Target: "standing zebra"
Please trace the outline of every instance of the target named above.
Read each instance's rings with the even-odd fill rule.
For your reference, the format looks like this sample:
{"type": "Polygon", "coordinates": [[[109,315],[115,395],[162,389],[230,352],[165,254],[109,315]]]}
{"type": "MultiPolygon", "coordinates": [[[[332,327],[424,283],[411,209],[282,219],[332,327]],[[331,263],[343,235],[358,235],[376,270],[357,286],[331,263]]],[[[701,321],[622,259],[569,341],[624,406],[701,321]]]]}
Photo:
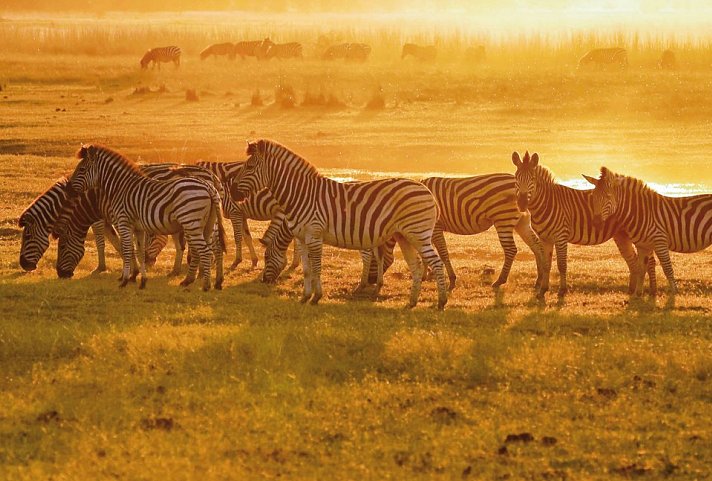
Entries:
{"type": "Polygon", "coordinates": [[[343,43],[341,44],[335,45],[328,47],[322,56],[323,61],[324,60],[344,59],[346,61],[352,61],[363,62],[367,60],[371,52],[371,48],[369,45],[362,43],[343,43]]]}
{"type": "Polygon", "coordinates": [[[628,61],[626,49],[621,48],[601,48],[591,50],[584,55],[579,61],[578,66],[580,69],[594,66],[599,67],[613,66],[622,69],[628,68],[628,61]]]}
{"type": "Polygon", "coordinates": [[[147,69],[150,62],[153,62],[153,69],[157,66],[160,71],[160,63],[164,63],[173,62],[177,69],[180,65],[181,49],[176,46],[169,46],[165,47],[160,47],[149,49],[144,55],[140,61],[140,65],[142,69],[147,69]]]}
{"type": "MultiPolygon", "coordinates": [[[[249,157],[233,191],[240,198],[265,188],[270,190],[284,210],[291,229],[296,237],[304,243],[302,259],[304,267],[304,290],[301,302],[311,301],[315,305],[322,296],[321,275],[321,262],[323,243],[351,249],[374,249],[395,235],[408,264],[413,278],[409,307],[416,306],[421,285],[422,267],[417,254],[434,270],[438,285],[438,307],[443,308],[447,301],[447,288],[442,262],[432,247],[431,238],[438,214],[437,205],[430,191],[420,183],[406,179],[392,179],[355,183],[341,183],[324,177],[307,161],[276,142],[263,140],[248,143],[247,150],[249,157]]],[[[380,249],[375,250],[377,257],[380,249]]]]}
{"type": "Polygon", "coordinates": [[[437,50],[434,45],[428,46],[422,46],[410,43],[403,44],[401,59],[405,59],[409,55],[422,62],[431,62],[435,60],[437,56],[437,50]]]}
{"type": "Polygon", "coordinates": [[[258,50],[262,44],[264,40],[258,40],[256,41],[241,41],[234,44],[234,51],[235,55],[239,55],[243,61],[247,56],[258,57],[258,50]]]}
{"type": "Polygon", "coordinates": [[[258,49],[258,58],[269,60],[275,57],[279,59],[298,58],[303,58],[302,45],[297,42],[292,42],[281,44],[277,44],[266,38],[258,49]]]}
{"type": "Polygon", "coordinates": [[[200,59],[204,60],[212,55],[216,57],[219,56],[227,56],[230,60],[234,60],[236,56],[236,52],[235,45],[229,42],[224,42],[226,43],[213,44],[205,48],[200,54],[200,59]]]}
{"type": "MultiPolygon", "coordinates": [[[[56,221],[63,207],[67,203],[69,195],[68,179],[63,177],[57,181],[45,192],[36,198],[25,210],[19,218],[19,226],[23,229],[19,262],[23,270],[28,271],[35,270],[39,261],[49,246],[49,239],[52,227],[56,221]]],[[[104,222],[98,222],[92,226],[95,236],[98,258],[98,266],[94,272],[102,272],[106,270],[105,255],[104,222]]],[[[111,241],[111,234],[107,234],[111,241]]]]}
{"type": "MultiPolygon", "coordinates": [[[[98,190],[90,189],[64,207],[53,227],[52,235],[59,240],[56,267],[59,278],[71,278],[84,253],[84,245],[89,226],[99,220],[111,218],[111,206],[107,196],[98,190]]],[[[197,178],[209,184],[220,186],[211,172],[192,166],[180,166],[173,164],[152,164],[141,166],[143,173],[156,180],[167,180],[185,177],[197,178]]],[[[216,222],[214,233],[213,252],[216,262],[216,288],[220,287],[223,281],[222,256],[224,246],[222,244],[223,240],[219,232],[219,227],[216,222]]],[[[146,253],[146,263],[150,266],[149,260],[152,256],[155,263],[155,257],[166,244],[167,235],[153,236],[153,242],[147,242],[146,253]]],[[[176,255],[173,269],[169,275],[179,275],[183,251],[183,236],[181,232],[173,235],[176,248],[176,255]]],[[[138,273],[138,267],[132,267],[132,278],[138,273]]],[[[113,227],[108,226],[113,232],[113,227]]],[[[118,245],[116,250],[120,252],[118,245]]]]}
{"type": "Polygon", "coordinates": [[[614,216],[621,227],[632,240],[638,250],[638,275],[637,294],[642,294],[642,265],[647,257],[653,258],[653,251],[660,261],[669,284],[671,294],[676,294],[677,288],[669,252],[691,253],[703,250],[712,245],[712,194],[706,194],[683,197],[667,197],[654,191],[639,179],[614,173],[602,166],[600,180],[586,176],[587,180],[596,186],[591,196],[591,203],[595,222],[600,223],[607,222],[614,216]]]}
{"type": "MultiPolygon", "coordinates": [[[[601,225],[595,224],[589,198],[590,192],[573,189],[555,182],[552,172],[538,163],[540,157],[535,153],[530,157],[528,151],[522,160],[516,151],[512,155],[512,161],[517,168],[515,176],[515,191],[520,211],[530,210],[532,228],[538,235],[543,245],[544,255],[544,270],[542,278],[540,296],[548,291],[552,252],[556,248],[558,269],[560,274],[559,295],[564,296],[567,290],[567,244],[596,245],[613,238],[630,271],[629,291],[633,292],[636,288],[638,256],[629,237],[621,228],[614,218],[609,218],[601,225]]],[[[650,278],[654,283],[654,266],[650,278]]]]}
{"type": "Polygon", "coordinates": [[[192,256],[187,276],[180,284],[186,286],[193,282],[199,262],[203,279],[203,290],[210,289],[211,254],[210,250],[213,226],[218,223],[220,235],[224,237],[220,215],[220,200],[218,192],[213,186],[198,179],[183,178],[167,181],[159,181],[148,178],[140,171],[135,163],[122,155],[105,147],[94,145],[83,145],[76,155],[80,160],[70,179],[70,189],[80,193],[92,188],[101,188],[111,207],[112,220],[120,236],[123,265],[121,287],[125,286],[129,280],[133,248],[132,233],[136,234],[141,281],[140,287],[144,287],[147,279],[144,260],[145,250],[145,232],[160,234],[172,234],[182,229],[192,256]]]}

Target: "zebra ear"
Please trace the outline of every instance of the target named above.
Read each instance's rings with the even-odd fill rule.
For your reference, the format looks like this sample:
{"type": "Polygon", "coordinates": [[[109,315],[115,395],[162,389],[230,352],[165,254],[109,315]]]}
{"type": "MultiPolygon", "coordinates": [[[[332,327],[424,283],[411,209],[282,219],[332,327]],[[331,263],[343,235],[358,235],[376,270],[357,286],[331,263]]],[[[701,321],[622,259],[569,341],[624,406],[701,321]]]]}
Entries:
{"type": "Polygon", "coordinates": [[[26,222],[27,218],[26,217],[23,213],[18,220],[18,226],[22,228],[26,227],[27,221],[26,222]]]}
{"type": "Polygon", "coordinates": [[[519,168],[522,164],[522,162],[518,153],[516,151],[512,153],[512,161],[515,166],[519,168]]]}
{"type": "Polygon", "coordinates": [[[531,167],[534,167],[538,165],[539,158],[538,153],[534,153],[531,157],[530,161],[531,165],[531,167]]]}
{"type": "Polygon", "coordinates": [[[583,174],[581,175],[590,183],[595,186],[597,186],[599,181],[599,180],[593,177],[583,174]]]}
{"type": "Polygon", "coordinates": [[[77,159],[81,159],[80,160],[85,158],[87,153],[87,145],[82,143],[79,149],[76,153],[75,155],[77,159]]]}
{"type": "Polygon", "coordinates": [[[257,151],[257,141],[247,141],[247,146],[246,151],[247,155],[254,155],[257,151]]]}
{"type": "Polygon", "coordinates": [[[525,151],[525,154],[523,159],[523,163],[525,164],[529,163],[530,159],[530,155],[528,151],[529,150],[525,151]]]}

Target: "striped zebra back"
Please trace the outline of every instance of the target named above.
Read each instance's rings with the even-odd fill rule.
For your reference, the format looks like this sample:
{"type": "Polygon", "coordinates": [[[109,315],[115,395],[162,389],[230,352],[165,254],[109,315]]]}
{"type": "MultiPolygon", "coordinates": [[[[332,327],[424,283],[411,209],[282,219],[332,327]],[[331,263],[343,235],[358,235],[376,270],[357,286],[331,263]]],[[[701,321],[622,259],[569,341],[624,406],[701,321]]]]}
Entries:
{"type": "Polygon", "coordinates": [[[437,55],[437,49],[434,45],[428,46],[422,46],[410,43],[407,43],[403,46],[401,58],[404,59],[410,55],[416,59],[420,61],[432,61],[436,59],[437,55]]]}
{"type": "Polygon", "coordinates": [[[599,66],[616,66],[614,67],[624,68],[628,66],[628,60],[626,50],[622,48],[602,48],[590,50],[579,60],[579,67],[599,66]]]}
{"type": "Polygon", "coordinates": [[[590,198],[594,215],[605,221],[615,217],[635,243],[653,245],[656,239],[664,238],[670,250],[677,252],[693,252],[705,249],[712,244],[712,194],[706,194],[682,197],[668,197],[656,192],[640,179],[615,173],[603,167],[600,180],[586,178],[596,185],[590,198]]]}
{"type": "Polygon", "coordinates": [[[149,49],[144,55],[140,62],[142,68],[146,68],[150,62],[164,62],[162,63],[172,62],[180,64],[181,50],[178,46],[167,46],[165,47],[160,47],[149,49]]]}
{"type": "Polygon", "coordinates": [[[257,56],[257,49],[262,45],[263,41],[261,39],[256,41],[241,41],[236,43],[234,49],[236,55],[240,55],[243,59],[248,56],[257,56]]]}
{"type": "Polygon", "coordinates": [[[23,230],[21,241],[20,258],[20,265],[25,270],[34,270],[37,264],[49,246],[49,238],[51,229],[69,196],[68,178],[63,177],[58,180],[46,191],[37,197],[23,212],[19,217],[18,224],[23,230]]]}
{"type": "Polygon", "coordinates": [[[265,55],[267,59],[276,58],[282,59],[295,58],[302,58],[303,56],[302,49],[303,51],[302,45],[297,42],[289,42],[291,43],[279,44],[272,44],[267,49],[265,55]]]}

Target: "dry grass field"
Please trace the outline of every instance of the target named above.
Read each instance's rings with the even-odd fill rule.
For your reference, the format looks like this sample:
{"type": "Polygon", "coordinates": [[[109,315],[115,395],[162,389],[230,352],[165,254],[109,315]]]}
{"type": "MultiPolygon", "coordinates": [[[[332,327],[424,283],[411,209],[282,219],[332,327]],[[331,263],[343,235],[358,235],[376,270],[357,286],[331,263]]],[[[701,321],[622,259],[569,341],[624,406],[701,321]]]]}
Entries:
{"type": "MultiPolygon", "coordinates": [[[[511,151],[535,150],[563,181],[575,182],[582,173],[595,174],[601,165],[649,180],[666,190],[711,191],[712,55],[709,39],[662,40],[654,35],[576,33],[562,39],[538,35],[490,37],[453,31],[445,35],[394,24],[323,30],[303,24],[207,25],[206,19],[156,22],[130,16],[120,18],[42,20],[29,18],[0,21],[0,102],[0,480],[180,479],[708,479],[712,468],[712,251],[672,257],[681,293],[633,299],[627,295],[627,269],[613,245],[569,247],[570,295],[538,302],[533,297],[534,257],[522,242],[508,283],[495,293],[490,287],[503,260],[494,230],[475,237],[447,236],[459,282],[444,312],[435,311],[435,284],[426,281],[418,308],[404,311],[410,283],[405,263],[398,256],[378,301],[351,293],[362,267],[357,252],[325,248],[324,298],[318,307],[300,305],[301,270],[285,274],[276,286],[263,286],[245,264],[227,275],[223,292],[179,288],[177,279],[169,278],[173,249],[162,253],[145,290],[117,288],[120,258],[108,247],[109,273],[91,275],[97,261],[92,240],[72,281],[55,278],[56,242],[33,273],[23,273],[18,264],[20,242],[19,215],[34,198],[75,165],[74,153],[82,142],[101,142],[143,162],[244,159],[245,139],[272,138],[299,152],[330,176],[367,179],[398,171],[417,178],[433,171],[455,175],[513,171],[511,151]],[[305,44],[305,60],[264,62],[197,58],[208,43],[266,37],[279,41],[299,40],[305,44]],[[374,56],[363,65],[314,59],[319,34],[372,44],[374,56]],[[628,47],[631,67],[626,71],[577,72],[577,59],[592,46],[616,43],[628,47]],[[147,47],[176,43],[184,50],[182,66],[140,71],[138,61],[147,47]],[[443,55],[431,65],[400,59],[400,44],[410,40],[441,45],[443,55]],[[660,52],[671,44],[678,53],[679,70],[667,73],[654,68],[660,52]],[[487,60],[479,66],[464,62],[459,52],[473,43],[487,46],[487,60]],[[196,91],[198,101],[186,101],[188,89],[196,91]],[[383,108],[368,105],[382,98],[383,108]]],[[[254,223],[255,239],[266,225],[254,223]]],[[[659,287],[667,286],[658,266],[659,287]]]]}

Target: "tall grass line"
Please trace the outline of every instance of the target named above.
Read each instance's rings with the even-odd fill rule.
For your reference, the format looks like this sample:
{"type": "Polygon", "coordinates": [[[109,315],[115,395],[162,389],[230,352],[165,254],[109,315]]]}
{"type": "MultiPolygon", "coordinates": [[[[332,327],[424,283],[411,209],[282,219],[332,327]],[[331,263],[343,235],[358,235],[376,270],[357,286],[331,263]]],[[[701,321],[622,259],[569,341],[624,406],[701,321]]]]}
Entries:
{"type": "Polygon", "coordinates": [[[397,60],[404,42],[437,45],[440,60],[457,60],[468,46],[485,45],[489,62],[549,61],[553,63],[574,63],[588,50],[599,47],[618,46],[628,49],[631,62],[652,62],[665,49],[672,49],[691,66],[708,66],[712,47],[712,36],[701,36],[696,33],[678,33],[632,30],[578,30],[549,32],[545,31],[514,32],[510,31],[489,31],[458,26],[446,29],[436,25],[402,25],[361,22],[324,25],[285,24],[266,21],[237,23],[211,22],[207,19],[182,18],[178,21],[151,22],[138,17],[121,21],[102,19],[87,20],[66,18],[53,21],[20,20],[0,23],[0,42],[7,52],[32,54],[141,55],[150,47],[174,44],[180,46],[187,55],[194,56],[207,45],[218,42],[262,39],[268,37],[277,42],[296,41],[303,43],[306,58],[318,57],[324,44],[344,42],[364,42],[373,46],[372,60],[397,60]]]}

